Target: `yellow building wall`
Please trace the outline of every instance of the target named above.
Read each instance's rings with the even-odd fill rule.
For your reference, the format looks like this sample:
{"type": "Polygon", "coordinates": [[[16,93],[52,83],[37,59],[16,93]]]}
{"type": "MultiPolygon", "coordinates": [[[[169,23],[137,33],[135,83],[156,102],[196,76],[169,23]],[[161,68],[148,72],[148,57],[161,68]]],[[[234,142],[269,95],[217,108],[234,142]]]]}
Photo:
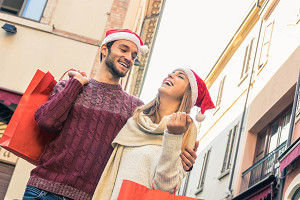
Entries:
{"type": "Polygon", "coordinates": [[[65,0],[61,1],[58,1],[55,9],[53,15],[51,22],[51,26],[53,24],[56,29],[67,31],[76,34],[88,37],[95,39],[101,39],[110,11],[112,6],[113,0],[90,0],[86,1],[76,0],[65,0]]]}
{"type": "MultiPolygon", "coordinates": [[[[14,35],[9,35],[4,31],[0,31],[0,60],[1,58],[0,66],[1,74],[0,87],[19,92],[24,92],[34,74],[37,69],[41,69],[43,71],[50,71],[54,76],[57,81],[65,71],[70,68],[76,68],[86,72],[90,72],[92,66],[98,49],[98,47],[70,39],[54,35],[50,33],[25,27],[20,25],[15,25],[17,28],[17,33],[14,35]]],[[[6,22],[0,21],[0,27],[6,22]]]]}

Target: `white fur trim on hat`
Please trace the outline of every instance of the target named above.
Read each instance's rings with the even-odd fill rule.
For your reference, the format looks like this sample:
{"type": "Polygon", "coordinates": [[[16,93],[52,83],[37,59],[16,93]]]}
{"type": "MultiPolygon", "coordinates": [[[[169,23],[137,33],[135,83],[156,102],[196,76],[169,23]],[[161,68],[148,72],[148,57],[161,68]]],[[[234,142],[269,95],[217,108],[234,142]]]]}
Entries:
{"type": "MultiPolygon", "coordinates": [[[[196,103],[198,96],[198,86],[196,78],[194,74],[191,70],[187,68],[182,67],[180,68],[175,69],[177,70],[181,70],[185,72],[189,80],[190,85],[191,89],[192,97],[192,105],[194,106],[196,103]]],[[[196,121],[201,122],[205,119],[205,115],[201,113],[201,109],[200,109],[196,116],[196,121]]]]}
{"type": "Polygon", "coordinates": [[[112,41],[119,40],[127,40],[133,42],[137,47],[139,51],[143,54],[147,53],[148,51],[148,47],[144,45],[142,46],[139,39],[138,40],[137,36],[131,33],[125,32],[116,32],[118,33],[113,33],[104,38],[104,39],[101,46],[104,44],[108,43],[112,41]]]}

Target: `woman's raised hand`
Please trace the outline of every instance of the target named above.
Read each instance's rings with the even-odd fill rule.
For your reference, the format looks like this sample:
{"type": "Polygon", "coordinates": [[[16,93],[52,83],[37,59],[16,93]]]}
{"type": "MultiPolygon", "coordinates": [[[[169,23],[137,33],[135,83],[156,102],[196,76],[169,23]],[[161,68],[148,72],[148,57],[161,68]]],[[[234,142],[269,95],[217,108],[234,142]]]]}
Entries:
{"type": "Polygon", "coordinates": [[[184,112],[176,112],[178,113],[173,113],[169,118],[167,122],[167,125],[168,133],[178,135],[184,134],[187,130],[189,126],[192,121],[189,115],[184,112]]]}

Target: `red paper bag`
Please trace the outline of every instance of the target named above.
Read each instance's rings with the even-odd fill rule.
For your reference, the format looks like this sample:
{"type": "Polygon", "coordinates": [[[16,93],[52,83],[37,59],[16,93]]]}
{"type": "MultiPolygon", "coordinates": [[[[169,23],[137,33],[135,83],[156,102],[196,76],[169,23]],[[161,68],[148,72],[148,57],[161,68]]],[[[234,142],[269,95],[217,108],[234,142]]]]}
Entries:
{"type": "Polygon", "coordinates": [[[54,137],[54,133],[47,133],[39,129],[34,118],[34,114],[39,107],[48,100],[51,92],[56,83],[53,76],[49,72],[45,73],[39,70],[38,69],[25,92],[22,97],[0,141],[0,146],[20,157],[37,166],[39,158],[43,151],[45,145],[54,137]]]}
{"type": "Polygon", "coordinates": [[[123,180],[123,181],[118,198],[118,200],[199,200],[194,198],[182,196],[171,194],[167,192],[158,190],[150,189],[145,186],[139,184],[132,181],[127,180],[123,180]]]}

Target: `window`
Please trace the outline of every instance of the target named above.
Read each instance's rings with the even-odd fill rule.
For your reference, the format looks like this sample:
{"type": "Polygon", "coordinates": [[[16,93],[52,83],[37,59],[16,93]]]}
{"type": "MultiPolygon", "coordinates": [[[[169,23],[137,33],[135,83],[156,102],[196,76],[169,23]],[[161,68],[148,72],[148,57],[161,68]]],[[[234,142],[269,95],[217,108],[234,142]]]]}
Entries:
{"type": "Polygon", "coordinates": [[[40,21],[46,4],[48,0],[0,0],[0,11],[6,13],[29,19],[36,21],[40,21]]]}
{"type": "Polygon", "coordinates": [[[291,114],[291,109],[288,110],[288,111],[283,114],[279,115],[277,119],[269,125],[261,132],[258,135],[256,147],[256,154],[254,159],[254,163],[256,162],[264,156],[273,151],[282,144],[287,141],[289,133],[291,114]]]}
{"type": "Polygon", "coordinates": [[[221,176],[218,178],[220,179],[227,174],[228,174],[231,164],[232,155],[234,147],[236,135],[237,133],[238,125],[237,123],[229,132],[227,142],[224,158],[222,167],[221,172],[221,176]]]}
{"type": "Polygon", "coordinates": [[[255,38],[253,38],[250,42],[250,44],[248,44],[245,50],[244,61],[243,60],[243,65],[241,73],[240,79],[242,79],[247,76],[248,72],[249,71],[252,58],[252,54],[253,44],[255,38]]]}
{"type": "Polygon", "coordinates": [[[220,106],[223,92],[223,90],[225,79],[226,76],[224,76],[220,83],[218,94],[217,99],[215,105],[216,108],[214,109],[218,110],[220,106]]]}
{"type": "Polygon", "coordinates": [[[199,181],[196,192],[195,193],[196,195],[200,193],[203,189],[204,183],[206,172],[207,167],[210,154],[211,150],[210,148],[205,154],[204,157],[201,171],[199,181]]]}
{"type": "Polygon", "coordinates": [[[274,20],[273,22],[266,26],[263,39],[262,47],[259,61],[259,65],[258,67],[259,69],[266,65],[267,61],[268,61],[270,45],[272,36],[273,28],[274,24],[274,20]]]}

